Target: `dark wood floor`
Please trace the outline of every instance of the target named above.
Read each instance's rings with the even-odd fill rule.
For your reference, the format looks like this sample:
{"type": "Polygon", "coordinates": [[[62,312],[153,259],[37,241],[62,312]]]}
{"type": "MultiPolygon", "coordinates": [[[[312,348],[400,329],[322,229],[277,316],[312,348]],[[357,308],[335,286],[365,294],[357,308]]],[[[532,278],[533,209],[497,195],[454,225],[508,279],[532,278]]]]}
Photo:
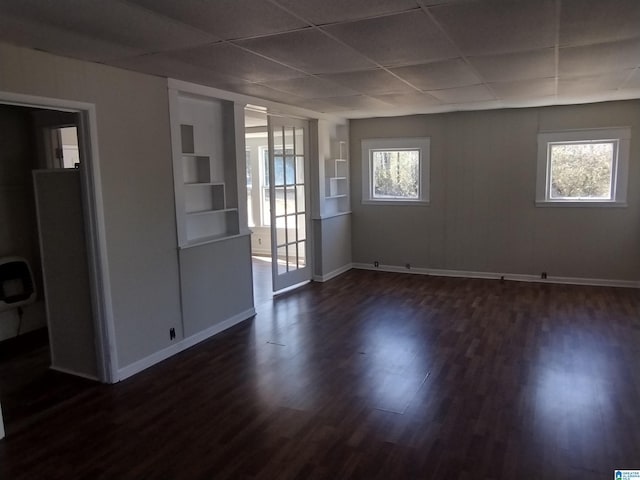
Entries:
{"type": "Polygon", "coordinates": [[[324,284],[311,284],[259,306],[259,315],[118,385],[90,387],[0,441],[0,478],[211,479],[611,479],[614,468],[640,469],[640,291],[627,289],[543,285],[352,271],[324,284]]]}
{"type": "Polygon", "coordinates": [[[98,385],[96,382],[50,370],[50,357],[48,331],[44,328],[4,341],[0,343],[0,402],[2,407],[6,433],[10,435],[14,432],[21,430],[37,421],[41,415],[46,415],[53,409],[82,393],[87,389],[98,385]]]}

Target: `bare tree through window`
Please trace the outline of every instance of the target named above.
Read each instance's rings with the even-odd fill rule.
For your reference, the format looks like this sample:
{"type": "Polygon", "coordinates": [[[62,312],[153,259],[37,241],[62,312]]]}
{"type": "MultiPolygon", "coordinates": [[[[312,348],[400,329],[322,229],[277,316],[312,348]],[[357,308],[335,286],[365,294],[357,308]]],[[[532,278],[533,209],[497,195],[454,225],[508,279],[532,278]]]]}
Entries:
{"type": "Polygon", "coordinates": [[[420,195],[419,187],[420,183],[420,154],[419,150],[398,150],[394,151],[372,151],[372,158],[373,182],[373,197],[383,199],[418,199],[420,195]]]}
{"type": "Polygon", "coordinates": [[[612,195],[612,175],[615,146],[613,141],[594,143],[577,143],[549,144],[550,174],[550,198],[555,199],[610,199],[612,195]]]}

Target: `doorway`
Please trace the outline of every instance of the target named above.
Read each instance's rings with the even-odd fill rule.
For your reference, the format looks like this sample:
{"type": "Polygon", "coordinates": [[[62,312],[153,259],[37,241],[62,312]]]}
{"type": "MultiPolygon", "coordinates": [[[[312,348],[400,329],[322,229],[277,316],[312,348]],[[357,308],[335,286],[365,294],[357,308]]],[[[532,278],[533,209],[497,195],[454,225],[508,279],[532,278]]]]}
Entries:
{"type": "Polygon", "coordinates": [[[268,122],[266,109],[254,106],[246,106],[245,111],[245,146],[248,226],[251,231],[251,248],[254,294],[254,304],[257,306],[272,299],[273,295],[273,287],[271,275],[271,250],[270,205],[268,187],[268,122]]]}
{"type": "Polygon", "coordinates": [[[269,114],[265,108],[248,105],[245,110],[245,135],[247,178],[247,204],[248,222],[251,233],[251,248],[254,282],[254,302],[256,306],[271,299],[274,295],[311,280],[311,272],[308,235],[310,218],[309,212],[308,165],[308,121],[269,114]]]}
{"type": "MultiPolygon", "coordinates": [[[[96,385],[95,380],[114,382],[114,358],[109,353],[112,326],[105,314],[107,289],[102,281],[103,261],[99,239],[103,237],[102,211],[97,206],[99,195],[93,187],[96,180],[92,152],[97,150],[95,140],[95,111],[93,105],[0,92],[0,117],[7,140],[0,163],[0,215],[4,228],[0,240],[0,258],[20,257],[25,259],[32,269],[38,300],[17,310],[12,305],[0,314],[0,371],[0,398],[7,435],[29,424],[33,416],[79,393],[89,385],[96,385]],[[56,296],[52,291],[64,283],[53,267],[48,268],[48,274],[54,274],[55,281],[47,280],[42,266],[50,256],[42,246],[55,250],[55,245],[42,237],[43,229],[55,233],[64,245],[71,243],[67,228],[43,211],[39,212],[45,221],[54,227],[43,228],[37,217],[38,207],[37,191],[41,195],[42,205],[48,205],[70,223],[75,214],[84,251],[79,255],[84,261],[86,297],[80,301],[77,288],[63,292],[72,310],[83,302],[89,312],[90,339],[79,346],[64,330],[48,325],[52,307],[46,301],[56,296]],[[74,355],[79,351],[89,351],[92,358],[89,375],[81,371],[62,372],[64,368],[51,369],[53,362],[51,351],[52,331],[69,346],[56,358],[58,366],[64,364],[65,350],[74,355]],[[56,206],[50,199],[67,201],[56,206]],[[76,189],[69,191],[64,185],[71,185],[76,189]]],[[[1,287],[14,293],[19,283],[10,277],[1,287]]],[[[67,270],[69,264],[66,258],[61,266],[67,270]]]]}

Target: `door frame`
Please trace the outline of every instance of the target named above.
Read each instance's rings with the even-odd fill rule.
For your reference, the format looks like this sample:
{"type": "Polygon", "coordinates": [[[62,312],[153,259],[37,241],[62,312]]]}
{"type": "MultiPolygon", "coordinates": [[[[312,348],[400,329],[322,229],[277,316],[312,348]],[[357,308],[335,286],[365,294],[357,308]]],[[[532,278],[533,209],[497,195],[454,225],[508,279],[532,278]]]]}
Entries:
{"type": "Polygon", "coordinates": [[[96,106],[90,103],[20,94],[0,90],[0,104],[78,113],[78,129],[79,149],[82,160],[81,177],[81,187],[87,244],[89,278],[95,335],[95,341],[99,379],[105,383],[115,383],[119,380],[118,373],[116,341],[106,244],[106,233],[98,143],[96,106]]]}

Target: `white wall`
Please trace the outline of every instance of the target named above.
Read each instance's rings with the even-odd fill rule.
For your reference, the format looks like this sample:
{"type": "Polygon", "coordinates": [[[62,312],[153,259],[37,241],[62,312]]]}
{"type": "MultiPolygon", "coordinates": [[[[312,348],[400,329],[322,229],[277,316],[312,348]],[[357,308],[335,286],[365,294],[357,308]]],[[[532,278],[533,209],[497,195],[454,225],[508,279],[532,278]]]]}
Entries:
{"type": "Polygon", "coordinates": [[[168,103],[166,79],[139,74],[102,65],[69,59],[0,43],[0,90],[10,92],[93,103],[96,107],[100,166],[107,237],[108,272],[112,295],[118,364],[121,368],[164,348],[169,345],[169,329],[180,323],[180,307],[168,103]]]}
{"type": "Polygon", "coordinates": [[[553,276],[632,281],[640,280],[640,100],[587,105],[454,113],[350,121],[351,178],[353,219],[353,256],[356,263],[393,265],[452,270],[539,275],[543,271],[553,276]],[[632,134],[629,173],[628,208],[535,208],[537,133],[542,130],[606,127],[632,126],[632,134]],[[431,204],[427,206],[383,206],[361,205],[361,140],[367,138],[405,136],[431,136],[431,204]]]}

